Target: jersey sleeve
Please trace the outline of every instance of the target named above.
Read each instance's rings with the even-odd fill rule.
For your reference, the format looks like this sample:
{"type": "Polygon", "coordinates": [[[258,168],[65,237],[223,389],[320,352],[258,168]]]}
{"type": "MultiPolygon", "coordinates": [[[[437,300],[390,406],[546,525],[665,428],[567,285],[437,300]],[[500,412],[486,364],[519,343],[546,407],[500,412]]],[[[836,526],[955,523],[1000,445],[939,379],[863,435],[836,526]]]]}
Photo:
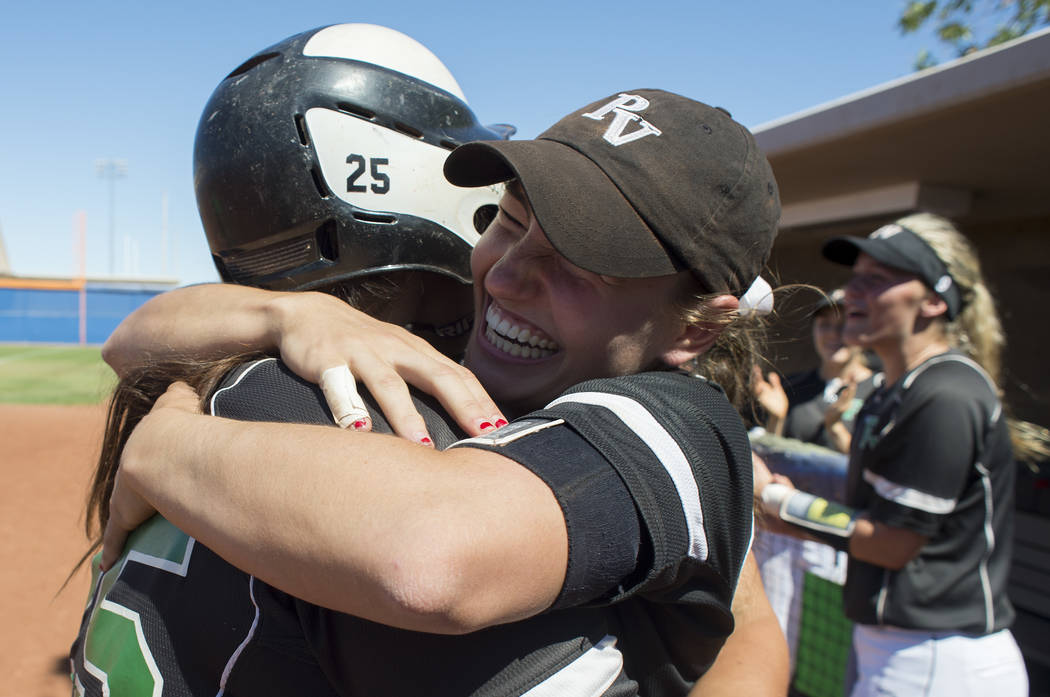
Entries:
{"type": "Polygon", "coordinates": [[[861,475],[876,493],[868,510],[872,518],[891,526],[905,528],[926,536],[934,535],[948,515],[954,510],[971,474],[988,429],[990,412],[998,403],[982,376],[966,364],[951,362],[932,367],[925,371],[908,390],[894,418],[877,445],[861,475]]]}
{"type": "Polygon", "coordinates": [[[616,602],[638,594],[655,601],[713,603],[727,608],[751,540],[752,492],[750,451],[742,422],[719,388],[702,380],[675,373],[652,373],[590,381],[572,388],[549,405],[495,432],[456,445],[494,450],[529,468],[549,484],[565,514],[569,538],[569,568],[556,608],[587,602],[616,602]]]}

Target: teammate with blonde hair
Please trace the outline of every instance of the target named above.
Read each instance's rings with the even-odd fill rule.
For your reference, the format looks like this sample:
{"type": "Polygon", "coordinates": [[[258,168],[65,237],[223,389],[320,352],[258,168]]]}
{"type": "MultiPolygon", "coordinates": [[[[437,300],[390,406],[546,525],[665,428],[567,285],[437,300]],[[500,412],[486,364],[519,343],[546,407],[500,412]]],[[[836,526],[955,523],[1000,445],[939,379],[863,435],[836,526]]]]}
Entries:
{"type": "Polygon", "coordinates": [[[845,507],[794,489],[784,477],[756,477],[756,489],[767,508],[800,533],[812,535],[850,553],[844,593],[846,614],[853,621],[859,676],[852,697],[979,695],[1018,697],[1027,694],[1027,679],[1021,654],[1008,628],[1015,616],[1006,589],[1012,547],[1015,465],[999,381],[999,358],[1005,340],[973,247],[949,220],[922,212],[881,227],[866,238],[835,238],[823,247],[826,258],[853,268],[845,290],[846,340],[874,351],[882,362],[886,381],[867,400],[855,419],[845,507]]]}

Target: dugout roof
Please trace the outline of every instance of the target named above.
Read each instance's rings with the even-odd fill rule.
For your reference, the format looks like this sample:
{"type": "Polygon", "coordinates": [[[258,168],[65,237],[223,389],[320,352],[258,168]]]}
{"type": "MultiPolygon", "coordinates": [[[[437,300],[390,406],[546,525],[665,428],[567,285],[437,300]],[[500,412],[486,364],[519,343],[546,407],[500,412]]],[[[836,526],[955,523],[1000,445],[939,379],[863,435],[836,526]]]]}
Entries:
{"type": "Polygon", "coordinates": [[[756,138],[772,163],[780,186],[784,210],[781,228],[783,232],[865,218],[894,216],[920,208],[940,212],[962,222],[1047,215],[1050,211],[1050,37],[1049,28],[992,49],[850,95],[755,127],[756,138]]]}

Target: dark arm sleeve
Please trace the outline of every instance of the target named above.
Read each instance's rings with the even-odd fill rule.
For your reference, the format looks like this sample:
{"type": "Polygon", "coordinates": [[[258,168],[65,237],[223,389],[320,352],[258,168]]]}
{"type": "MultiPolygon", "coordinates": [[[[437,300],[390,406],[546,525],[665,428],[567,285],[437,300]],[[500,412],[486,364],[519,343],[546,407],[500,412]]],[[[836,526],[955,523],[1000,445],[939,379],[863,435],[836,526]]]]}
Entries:
{"type": "Polygon", "coordinates": [[[625,483],[603,455],[561,418],[531,416],[513,422],[494,434],[464,441],[460,445],[495,451],[527,467],[551,488],[565,516],[569,545],[568,566],[562,590],[553,607],[557,608],[582,604],[608,594],[620,586],[622,579],[634,574],[640,556],[645,556],[641,546],[641,522],[625,483]]]}
{"type": "Polygon", "coordinates": [[[465,441],[458,445],[495,450],[529,468],[550,485],[565,513],[571,551],[566,582],[556,608],[589,601],[615,602],[641,592],[651,599],[676,602],[696,589],[714,593],[727,607],[751,539],[751,456],[742,423],[719,389],[699,379],[672,373],[652,373],[621,378],[590,381],[573,388],[545,408],[490,435],[465,441]]]}

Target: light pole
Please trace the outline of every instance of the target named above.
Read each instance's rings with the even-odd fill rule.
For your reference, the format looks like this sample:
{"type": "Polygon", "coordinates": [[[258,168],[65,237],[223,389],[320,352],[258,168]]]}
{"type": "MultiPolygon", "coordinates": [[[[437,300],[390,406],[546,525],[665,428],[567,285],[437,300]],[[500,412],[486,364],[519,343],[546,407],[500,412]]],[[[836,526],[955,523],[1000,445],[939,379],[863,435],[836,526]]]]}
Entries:
{"type": "Polygon", "coordinates": [[[108,181],[109,207],[109,240],[110,256],[109,273],[111,277],[115,274],[115,183],[116,179],[125,177],[127,172],[127,164],[125,160],[119,159],[96,159],[96,170],[99,177],[108,181]]]}

